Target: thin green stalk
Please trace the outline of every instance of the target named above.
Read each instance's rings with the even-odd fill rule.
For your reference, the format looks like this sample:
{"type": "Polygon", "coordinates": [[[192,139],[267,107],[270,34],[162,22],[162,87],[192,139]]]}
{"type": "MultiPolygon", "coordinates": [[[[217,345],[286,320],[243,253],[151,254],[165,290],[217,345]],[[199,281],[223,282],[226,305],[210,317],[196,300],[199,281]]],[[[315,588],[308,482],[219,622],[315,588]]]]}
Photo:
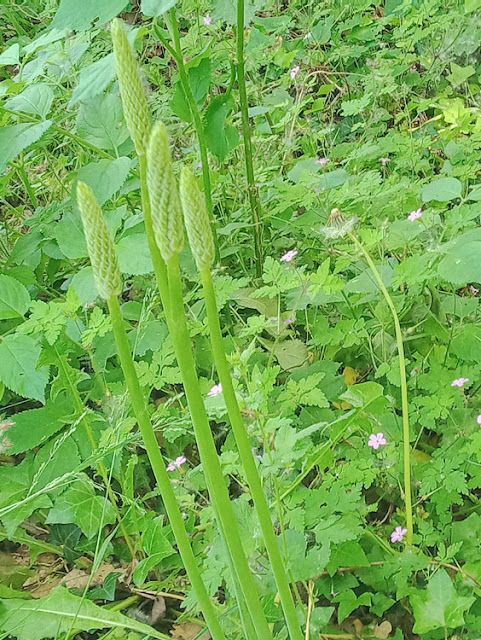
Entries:
{"type": "Polygon", "coordinates": [[[150,419],[136,372],[128,338],[125,330],[117,296],[111,296],[107,301],[112,323],[112,327],[117,346],[119,356],[133,408],[150,462],[159,487],[174,535],[185,567],[212,636],[216,640],[225,640],[218,618],[201,576],[198,565],[191,548],[182,516],[159,447],[153,427],[150,419]]]}
{"type": "Polygon", "coordinates": [[[262,214],[259,194],[255,182],[253,163],[252,146],[250,132],[250,125],[248,111],[248,103],[245,77],[244,54],[244,34],[245,12],[244,0],[237,0],[237,74],[241,111],[242,117],[246,172],[248,187],[248,193],[253,225],[255,254],[256,276],[260,277],[262,273],[262,237],[261,220],[262,214]]]}
{"type": "Polygon", "coordinates": [[[217,234],[216,223],[213,212],[212,191],[207,146],[203,124],[199,112],[185,67],[180,41],[180,34],[176,15],[175,8],[170,9],[171,19],[170,23],[175,49],[175,59],[177,63],[182,87],[186,96],[193,119],[197,135],[202,166],[202,171],[205,200],[214,239],[214,243],[216,254],[216,258],[219,262],[220,256],[220,252],[217,234]]]}
{"type": "Polygon", "coordinates": [[[212,501],[222,532],[233,562],[236,575],[259,640],[272,640],[272,634],[267,623],[256,586],[245,555],[239,531],[215,446],[198,381],[185,315],[178,255],[176,254],[167,261],[170,297],[170,311],[172,315],[168,318],[169,328],[181,372],[202,463],[212,501]]]}
{"type": "Polygon", "coordinates": [[[28,177],[23,164],[18,164],[20,165],[16,165],[17,171],[24,185],[32,203],[34,209],[38,209],[38,201],[35,194],[28,177]]]}
{"type": "Polygon", "coordinates": [[[251,445],[237,401],[225,352],[210,268],[206,267],[201,273],[212,349],[228,412],[240,456],[251,492],[263,534],[265,543],[277,585],[283,609],[291,640],[303,640],[303,635],[299,622],[287,575],[276,536],[273,527],[268,504],[254,458],[251,445]]]}
{"type": "Polygon", "coordinates": [[[409,411],[407,381],[403,336],[397,312],[393,301],[370,255],[353,233],[348,233],[351,239],[364,256],[392,313],[394,322],[399,359],[402,406],[403,434],[404,470],[404,495],[406,515],[406,526],[407,530],[406,539],[408,545],[412,545],[413,539],[413,521],[412,500],[411,477],[411,453],[410,440],[409,411]]]}

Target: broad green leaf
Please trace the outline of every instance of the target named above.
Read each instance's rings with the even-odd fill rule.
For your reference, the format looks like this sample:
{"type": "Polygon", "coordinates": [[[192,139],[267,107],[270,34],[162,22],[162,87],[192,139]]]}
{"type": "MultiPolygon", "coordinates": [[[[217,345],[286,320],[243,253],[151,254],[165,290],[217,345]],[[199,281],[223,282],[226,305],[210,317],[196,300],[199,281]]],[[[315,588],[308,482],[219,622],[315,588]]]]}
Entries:
{"type": "Polygon", "coordinates": [[[87,257],[88,253],[80,213],[76,209],[73,211],[66,211],[61,219],[54,228],[54,236],[57,241],[58,245],[64,256],[70,259],[77,259],[87,257]]]}
{"type": "Polygon", "coordinates": [[[293,340],[285,340],[281,342],[275,347],[274,354],[281,367],[285,370],[290,370],[301,367],[307,362],[308,354],[306,345],[301,340],[295,339],[293,340]]]}
{"type": "Polygon", "coordinates": [[[91,266],[87,266],[76,273],[71,282],[71,286],[74,288],[83,306],[93,303],[99,295],[96,286],[92,268],[91,266]]]}
{"type": "Polygon", "coordinates": [[[438,272],[441,277],[452,284],[465,284],[469,282],[481,282],[481,242],[468,242],[464,244],[457,241],[452,248],[447,252],[445,257],[441,261],[438,267],[438,272]]]}
{"type": "Polygon", "coordinates": [[[192,92],[197,103],[201,104],[204,102],[208,92],[211,80],[212,66],[209,58],[202,58],[200,62],[197,66],[189,68],[188,74],[192,92]]]}
{"type": "Polygon", "coordinates": [[[147,238],[145,234],[133,234],[122,238],[116,246],[118,255],[121,272],[133,275],[141,275],[153,272],[153,266],[148,244],[147,238]]]}
{"type": "Polygon", "coordinates": [[[369,606],[371,603],[371,593],[367,592],[362,593],[359,597],[350,589],[349,589],[336,596],[332,601],[341,603],[338,610],[338,622],[341,623],[356,609],[362,606],[369,606]]]}
{"type": "Polygon", "coordinates": [[[27,123],[7,126],[0,128],[0,174],[3,173],[8,163],[13,160],[23,151],[36,141],[48,130],[52,123],[51,119],[34,125],[27,123]]]}
{"type": "Polygon", "coordinates": [[[89,185],[93,191],[100,205],[104,204],[107,200],[111,199],[114,194],[119,191],[127,178],[130,170],[131,160],[127,157],[121,157],[114,160],[103,159],[95,163],[90,163],[82,167],[77,174],[77,179],[89,185]]]}
{"type": "Polygon", "coordinates": [[[17,335],[8,335],[0,341],[0,380],[10,389],[20,396],[45,402],[45,388],[48,381],[48,367],[43,367],[38,370],[36,368],[41,349],[33,339],[27,336],[17,335]]]}
{"type": "Polygon", "coordinates": [[[162,15],[172,8],[176,4],[178,0],[142,0],[141,5],[141,9],[142,13],[146,16],[155,16],[157,17],[162,15]]]}
{"type": "Polygon", "coordinates": [[[127,6],[129,0],[103,0],[100,2],[97,0],[82,0],[82,3],[77,0],[61,0],[59,8],[49,28],[59,30],[67,28],[74,31],[84,31],[90,28],[93,21],[97,21],[95,26],[99,26],[114,18],[127,6]]]}
{"type": "Polygon", "coordinates": [[[18,413],[12,418],[13,425],[8,431],[8,436],[12,446],[9,450],[10,453],[15,454],[22,453],[32,449],[47,441],[52,436],[63,428],[73,410],[70,396],[65,393],[58,395],[55,401],[47,401],[44,407],[18,413]]]}
{"type": "Polygon", "coordinates": [[[475,597],[469,597],[459,596],[455,590],[450,577],[444,569],[439,569],[429,581],[427,588],[423,590],[411,591],[410,600],[416,622],[413,628],[413,633],[422,634],[441,628],[456,628],[464,625],[464,612],[468,610],[475,601],[475,597]]]}
{"type": "MultiPolygon", "coordinates": [[[[213,0],[212,5],[212,15],[214,20],[224,22],[228,25],[233,25],[237,24],[237,0],[213,0]]],[[[253,20],[256,11],[262,10],[263,5],[262,0],[245,0],[245,27],[253,20]]]]}
{"type": "Polygon", "coordinates": [[[111,94],[95,96],[90,101],[82,103],[78,113],[76,125],[78,134],[85,139],[95,145],[103,149],[116,149],[128,138],[129,134],[123,117],[122,104],[120,99],[117,95],[111,94]]]}
{"type": "Polygon", "coordinates": [[[56,501],[47,518],[47,523],[62,523],[67,524],[72,522],[80,527],[87,537],[90,538],[97,534],[101,527],[115,522],[115,510],[112,504],[104,497],[95,493],[91,480],[86,476],[82,474],[77,481],[70,486],[56,501]]]}
{"type": "Polygon", "coordinates": [[[387,400],[383,396],[383,386],[377,383],[369,381],[369,382],[362,383],[349,386],[347,390],[340,396],[340,400],[347,402],[357,408],[369,408],[369,412],[382,410],[387,400]]]}
{"type": "Polygon", "coordinates": [[[239,143],[239,135],[237,129],[225,123],[227,115],[232,110],[232,99],[226,94],[222,94],[212,99],[206,111],[204,118],[204,124],[207,143],[209,150],[222,162],[230,151],[239,143]]]}
{"type": "Polygon", "coordinates": [[[7,275],[0,275],[0,320],[22,317],[26,312],[30,303],[30,295],[24,285],[14,278],[7,275]]]}
{"type": "Polygon", "coordinates": [[[80,101],[87,101],[102,93],[115,78],[115,63],[114,54],[112,53],[105,57],[91,64],[80,72],[80,76],[79,83],[73,92],[69,107],[72,107],[80,101]]]}
{"type": "Polygon", "coordinates": [[[422,201],[425,202],[437,201],[442,202],[449,202],[462,196],[462,183],[457,178],[449,177],[445,178],[441,178],[434,181],[425,186],[421,191],[422,201]]]}
{"type": "Polygon", "coordinates": [[[20,47],[17,42],[6,49],[0,56],[0,66],[15,65],[19,63],[20,47]]]}
{"type": "Polygon", "coordinates": [[[458,86],[465,82],[470,77],[475,74],[475,69],[473,66],[469,65],[465,67],[460,66],[453,62],[451,62],[451,74],[447,76],[448,79],[453,85],[458,86]]]}
{"type": "Polygon", "coordinates": [[[54,97],[54,93],[50,86],[45,83],[37,83],[29,86],[20,94],[15,96],[8,100],[5,106],[9,109],[26,113],[37,115],[45,119],[50,111],[54,97]]]}
{"type": "Polygon", "coordinates": [[[98,606],[89,600],[73,595],[64,587],[60,587],[46,597],[38,599],[27,600],[19,599],[1,599],[0,604],[0,630],[9,637],[19,640],[41,640],[59,637],[73,628],[79,631],[87,631],[109,629],[129,629],[140,633],[148,637],[164,640],[168,640],[168,637],[149,626],[117,612],[108,610],[98,606]]]}

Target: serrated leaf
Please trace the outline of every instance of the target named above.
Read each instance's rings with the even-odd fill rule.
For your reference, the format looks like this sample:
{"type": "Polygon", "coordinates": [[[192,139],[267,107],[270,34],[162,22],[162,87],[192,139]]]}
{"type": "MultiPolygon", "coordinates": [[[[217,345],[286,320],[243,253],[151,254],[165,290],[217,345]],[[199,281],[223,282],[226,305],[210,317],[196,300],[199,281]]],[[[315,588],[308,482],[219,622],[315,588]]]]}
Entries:
{"type": "Polygon", "coordinates": [[[68,488],[56,501],[47,518],[47,523],[60,523],[67,524],[72,522],[78,525],[89,539],[97,534],[101,527],[115,522],[115,510],[112,504],[104,497],[96,494],[90,480],[87,476],[83,475],[68,488]]]}
{"type": "Polygon", "coordinates": [[[128,629],[162,640],[168,640],[167,636],[146,625],[115,611],[110,611],[96,605],[90,601],[73,595],[65,587],[60,587],[46,597],[27,601],[22,599],[4,599],[0,601],[0,630],[7,635],[18,640],[42,640],[52,638],[57,638],[63,633],[70,631],[72,627],[77,630],[82,631],[109,629],[128,629]]]}
{"type": "Polygon", "coordinates": [[[73,92],[69,106],[73,106],[80,101],[87,101],[102,93],[115,78],[115,63],[114,54],[112,53],[93,63],[87,67],[81,70],[80,75],[79,83],[73,92]]]}
{"type": "Polygon", "coordinates": [[[0,320],[22,317],[26,312],[30,303],[30,295],[24,285],[14,278],[7,275],[0,275],[0,320]]]}
{"type": "Polygon", "coordinates": [[[108,200],[121,188],[127,178],[130,170],[131,162],[128,157],[121,157],[114,160],[103,159],[95,163],[90,163],[82,167],[78,172],[77,179],[89,185],[93,191],[100,205],[104,204],[108,200]]]}
{"type": "Polygon", "coordinates": [[[3,173],[8,163],[15,159],[18,155],[32,144],[40,139],[41,136],[48,130],[52,123],[51,119],[37,124],[31,124],[27,123],[15,125],[11,125],[0,128],[0,174],[3,173]]]}
{"type": "Polygon", "coordinates": [[[97,0],[82,0],[82,3],[77,0],[61,0],[59,8],[49,28],[59,30],[67,28],[74,31],[84,31],[90,29],[92,21],[97,21],[96,26],[102,25],[116,16],[127,6],[129,0],[103,0],[100,2],[97,0]]]}
{"type": "Polygon", "coordinates": [[[462,196],[462,183],[457,178],[449,177],[441,178],[434,181],[425,186],[421,191],[422,202],[428,202],[434,201],[443,202],[449,202],[462,196]]]}
{"type": "Polygon", "coordinates": [[[475,601],[475,597],[464,597],[458,595],[447,572],[443,569],[439,569],[430,580],[426,589],[422,591],[418,590],[410,594],[410,600],[416,622],[413,628],[414,633],[423,634],[441,628],[456,628],[464,625],[463,613],[468,610],[475,601]]]}
{"type": "Polygon", "coordinates": [[[0,341],[0,380],[10,389],[20,396],[45,402],[45,388],[48,381],[48,367],[43,367],[37,371],[36,367],[41,349],[33,339],[27,336],[17,335],[8,335],[0,341]]]}
{"type": "Polygon", "coordinates": [[[120,98],[117,95],[111,94],[95,96],[89,101],[82,104],[78,113],[76,125],[78,134],[85,139],[95,145],[103,149],[115,149],[125,141],[129,135],[123,116],[122,105],[120,98]]]}
{"type": "Polygon", "coordinates": [[[141,10],[144,15],[149,17],[153,16],[157,17],[162,15],[172,8],[176,4],[178,0],[142,0],[141,5],[141,10]]]}
{"type": "Polygon", "coordinates": [[[29,86],[21,93],[8,100],[5,106],[9,109],[26,113],[37,115],[45,119],[51,108],[54,97],[54,93],[50,86],[45,83],[37,83],[29,86]]]}
{"type": "Polygon", "coordinates": [[[72,412],[72,405],[70,397],[66,394],[62,394],[57,397],[55,402],[49,401],[41,408],[17,413],[12,419],[13,425],[8,431],[8,436],[12,446],[9,450],[10,453],[15,454],[22,453],[40,445],[45,442],[53,435],[59,431],[64,427],[68,417],[72,412]]]}

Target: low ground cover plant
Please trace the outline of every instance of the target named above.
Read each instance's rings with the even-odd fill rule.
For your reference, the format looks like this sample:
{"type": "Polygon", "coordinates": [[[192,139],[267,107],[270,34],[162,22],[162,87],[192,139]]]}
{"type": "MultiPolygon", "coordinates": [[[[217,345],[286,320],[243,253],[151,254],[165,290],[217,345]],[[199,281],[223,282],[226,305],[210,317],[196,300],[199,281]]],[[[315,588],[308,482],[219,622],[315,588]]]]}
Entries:
{"type": "Polygon", "coordinates": [[[481,4],[476,1],[411,0],[259,3],[255,0],[107,0],[101,3],[26,0],[0,7],[0,482],[0,635],[18,640],[180,638],[307,640],[311,638],[477,639],[481,633],[480,486],[481,448],[479,287],[481,282],[480,81],[481,4]]]}

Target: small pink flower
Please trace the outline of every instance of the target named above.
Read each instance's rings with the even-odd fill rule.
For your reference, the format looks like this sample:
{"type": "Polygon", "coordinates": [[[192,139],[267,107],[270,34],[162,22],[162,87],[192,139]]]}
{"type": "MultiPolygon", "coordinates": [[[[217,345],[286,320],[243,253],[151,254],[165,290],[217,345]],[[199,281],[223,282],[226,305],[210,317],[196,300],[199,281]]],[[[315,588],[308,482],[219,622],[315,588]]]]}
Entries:
{"type": "Polygon", "coordinates": [[[206,26],[210,26],[212,22],[212,18],[208,13],[203,19],[203,21],[206,26]]]}
{"type": "Polygon", "coordinates": [[[391,159],[387,157],[385,158],[380,158],[379,161],[384,168],[388,162],[389,163],[391,160],[391,159]]]}
{"type": "Polygon", "coordinates": [[[290,74],[291,80],[294,80],[299,72],[300,70],[300,66],[296,66],[291,69],[290,74]]]}
{"type": "Polygon", "coordinates": [[[298,251],[296,250],[289,250],[280,258],[280,262],[291,262],[296,255],[298,255],[298,251]]]}
{"type": "Polygon", "coordinates": [[[463,386],[469,382],[469,380],[468,378],[460,377],[462,378],[455,379],[451,384],[452,387],[456,387],[463,388],[463,386]]]}
{"type": "Polygon", "coordinates": [[[288,318],[284,321],[284,325],[289,325],[294,323],[296,321],[292,318],[288,318]]]}
{"type": "Polygon", "coordinates": [[[171,472],[177,469],[180,469],[181,467],[187,460],[184,456],[178,456],[174,461],[170,462],[168,466],[167,467],[167,471],[171,472]]]}
{"type": "Polygon", "coordinates": [[[0,430],[5,431],[7,430],[16,424],[15,422],[7,421],[5,422],[0,424],[0,430]]]}
{"type": "Polygon", "coordinates": [[[481,415],[478,415],[477,418],[477,424],[481,426],[481,415]]]}
{"type": "Polygon", "coordinates": [[[413,211],[409,214],[408,219],[410,221],[414,221],[417,219],[421,218],[422,214],[422,208],[418,208],[418,209],[413,211]]]}
{"type": "Polygon", "coordinates": [[[223,384],[219,383],[215,385],[214,385],[208,393],[207,395],[211,397],[214,397],[222,393],[223,390],[222,385],[223,384]]]}
{"type": "Polygon", "coordinates": [[[404,537],[407,533],[407,529],[400,526],[397,526],[391,535],[391,542],[393,543],[398,542],[402,542],[404,537]]]}
{"type": "Polygon", "coordinates": [[[370,435],[368,443],[368,446],[371,447],[376,450],[380,448],[380,446],[388,444],[382,432],[379,433],[370,435]]]}
{"type": "Polygon", "coordinates": [[[330,162],[330,159],[326,157],[324,157],[317,159],[315,162],[323,167],[328,163],[330,162]]]}

